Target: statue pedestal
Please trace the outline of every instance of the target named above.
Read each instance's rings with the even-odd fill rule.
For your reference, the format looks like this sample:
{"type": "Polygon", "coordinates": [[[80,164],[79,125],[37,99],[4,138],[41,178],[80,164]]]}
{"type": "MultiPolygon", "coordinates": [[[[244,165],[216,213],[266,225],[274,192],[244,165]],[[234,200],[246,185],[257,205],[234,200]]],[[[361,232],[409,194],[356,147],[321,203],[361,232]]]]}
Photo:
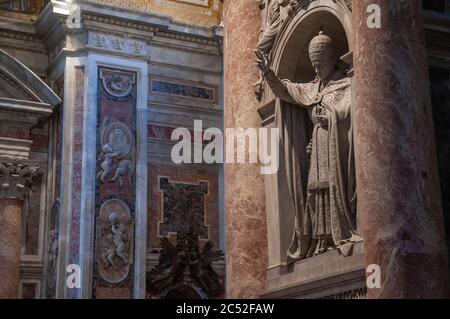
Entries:
{"type": "Polygon", "coordinates": [[[261,298],[302,298],[306,299],[313,298],[361,299],[366,297],[366,286],[363,243],[358,243],[353,248],[353,255],[346,257],[340,256],[336,250],[331,250],[324,254],[310,258],[298,261],[290,265],[281,265],[267,269],[267,283],[266,290],[261,298]]]}

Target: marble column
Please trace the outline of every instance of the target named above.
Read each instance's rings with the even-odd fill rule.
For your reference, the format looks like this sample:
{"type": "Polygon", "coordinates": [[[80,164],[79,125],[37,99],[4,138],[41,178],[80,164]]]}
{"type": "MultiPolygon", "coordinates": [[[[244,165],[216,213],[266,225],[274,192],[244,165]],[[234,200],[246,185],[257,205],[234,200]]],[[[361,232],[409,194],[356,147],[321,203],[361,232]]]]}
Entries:
{"type": "Polygon", "coordinates": [[[11,199],[5,198],[0,200],[0,274],[7,274],[0,282],[0,299],[13,299],[18,298],[20,269],[21,234],[21,217],[22,201],[18,199],[11,199]]]}
{"type": "Polygon", "coordinates": [[[0,261],[0,274],[8,274],[0,280],[0,299],[14,299],[18,298],[20,275],[21,241],[22,235],[22,207],[25,196],[31,185],[32,178],[37,174],[38,168],[35,166],[29,166],[6,162],[0,162],[0,261]]]}
{"type": "Polygon", "coordinates": [[[448,285],[446,244],[438,174],[428,77],[427,58],[425,49],[421,2],[417,0],[400,1],[384,0],[353,0],[354,64],[355,139],[355,148],[357,165],[358,208],[365,244],[366,265],[378,264],[381,271],[381,288],[368,289],[368,298],[433,298],[446,296],[448,285]],[[367,7],[374,4],[381,8],[381,28],[369,29],[367,7]]]}
{"type": "MultiPolygon", "coordinates": [[[[225,164],[225,197],[227,237],[226,286],[228,298],[258,298],[265,288],[265,274],[268,262],[268,258],[264,179],[257,164],[225,164]]],[[[260,118],[257,112],[259,106],[254,94],[254,89],[252,85],[258,78],[258,72],[255,62],[255,56],[253,50],[256,46],[260,30],[260,13],[256,1],[242,0],[225,0],[224,6],[225,42],[224,47],[225,69],[224,82],[225,88],[224,115],[226,128],[240,128],[260,127],[260,118]]]]}

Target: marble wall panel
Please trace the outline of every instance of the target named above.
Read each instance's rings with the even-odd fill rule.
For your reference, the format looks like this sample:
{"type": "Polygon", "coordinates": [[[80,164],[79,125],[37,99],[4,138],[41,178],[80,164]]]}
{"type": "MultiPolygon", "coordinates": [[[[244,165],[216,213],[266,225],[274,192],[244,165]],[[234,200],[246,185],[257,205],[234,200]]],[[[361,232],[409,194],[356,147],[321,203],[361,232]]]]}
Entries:
{"type": "Polygon", "coordinates": [[[112,298],[127,299],[133,297],[133,260],[134,230],[136,183],[136,114],[137,92],[137,76],[136,72],[104,67],[99,67],[98,79],[97,108],[97,145],[96,212],[95,253],[93,295],[96,298],[112,298]]]}

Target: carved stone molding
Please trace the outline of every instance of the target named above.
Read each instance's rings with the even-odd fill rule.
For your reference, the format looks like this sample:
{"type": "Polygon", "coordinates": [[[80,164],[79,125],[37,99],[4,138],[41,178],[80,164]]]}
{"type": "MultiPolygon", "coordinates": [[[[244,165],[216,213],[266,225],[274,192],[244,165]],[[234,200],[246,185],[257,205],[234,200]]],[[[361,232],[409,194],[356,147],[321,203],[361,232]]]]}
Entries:
{"type": "Polygon", "coordinates": [[[122,37],[118,35],[107,34],[101,33],[89,33],[89,46],[95,48],[116,51],[120,51],[127,54],[134,55],[139,55],[139,56],[147,54],[147,47],[145,42],[134,39],[122,37]]]}
{"type": "Polygon", "coordinates": [[[29,157],[30,148],[33,141],[29,140],[15,139],[10,138],[0,137],[0,156],[11,159],[16,160],[27,160],[29,157]]]}
{"type": "Polygon", "coordinates": [[[39,174],[39,167],[36,165],[23,164],[11,162],[4,161],[0,161],[0,199],[17,199],[24,200],[26,195],[31,188],[33,182],[33,178],[39,174]]]}

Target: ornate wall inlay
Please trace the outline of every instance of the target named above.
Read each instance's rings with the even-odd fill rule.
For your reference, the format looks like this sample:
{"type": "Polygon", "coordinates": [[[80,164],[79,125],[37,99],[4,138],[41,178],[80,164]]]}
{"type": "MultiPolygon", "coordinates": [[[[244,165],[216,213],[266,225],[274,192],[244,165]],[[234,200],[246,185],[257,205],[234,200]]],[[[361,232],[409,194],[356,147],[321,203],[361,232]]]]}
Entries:
{"type": "Polygon", "coordinates": [[[204,197],[208,192],[208,182],[201,182],[197,184],[187,184],[174,182],[170,182],[168,178],[160,177],[159,182],[159,188],[162,192],[163,199],[162,216],[162,222],[159,223],[159,237],[167,236],[171,233],[177,233],[184,230],[188,227],[195,229],[196,233],[203,239],[209,239],[208,227],[205,224],[205,218],[204,197]]]}
{"type": "Polygon", "coordinates": [[[93,296],[97,298],[97,292],[103,296],[106,292],[118,296],[129,298],[133,295],[133,266],[132,268],[134,250],[136,183],[135,184],[136,138],[137,74],[134,72],[106,67],[99,67],[98,73],[97,140],[97,152],[96,207],[96,233],[94,283],[93,296]]]}
{"type": "Polygon", "coordinates": [[[133,134],[128,126],[118,121],[114,118],[109,116],[105,116],[101,129],[102,143],[102,152],[100,156],[102,162],[97,177],[102,182],[118,182],[121,187],[123,184],[123,177],[128,175],[129,184],[132,185],[133,171],[133,154],[134,149],[133,140],[133,134]]]}
{"type": "Polygon", "coordinates": [[[165,237],[161,239],[161,246],[163,249],[160,255],[159,264],[151,270],[148,280],[151,287],[157,290],[162,298],[178,298],[182,297],[201,298],[209,298],[215,296],[223,291],[223,284],[220,280],[218,275],[213,269],[211,263],[222,259],[224,255],[223,252],[214,250],[214,245],[210,240],[201,248],[199,243],[199,239],[195,229],[192,227],[186,230],[178,230],[176,244],[175,246],[165,237]]]}
{"type": "MultiPolygon", "coordinates": [[[[134,73],[124,72],[120,72],[107,69],[100,69],[100,79],[102,79],[103,87],[109,94],[115,97],[126,97],[130,93],[133,88],[133,85],[136,84],[136,76],[134,73]]],[[[120,47],[120,42],[116,42],[117,47],[120,47]]]]}
{"type": "Polygon", "coordinates": [[[189,84],[179,82],[172,80],[153,79],[151,81],[151,94],[160,95],[167,95],[176,96],[184,98],[198,99],[212,102],[213,104],[216,100],[215,88],[211,87],[189,84]]]}
{"type": "Polygon", "coordinates": [[[97,223],[97,259],[99,274],[106,281],[112,283],[118,283],[125,279],[129,273],[131,260],[133,255],[132,250],[133,227],[132,223],[130,210],[127,204],[120,200],[112,199],[107,201],[101,206],[97,223]]]}
{"type": "Polygon", "coordinates": [[[33,165],[21,164],[13,162],[4,162],[0,161],[0,198],[15,198],[19,199],[24,200],[28,192],[31,188],[33,184],[33,178],[36,177],[39,172],[39,168],[37,165],[33,165]]]}
{"type": "MultiPolygon", "coordinates": [[[[80,253],[80,226],[82,217],[82,191],[84,187],[83,182],[83,150],[85,146],[83,137],[85,133],[85,94],[84,86],[85,82],[85,67],[80,67],[75,69],[75,89],[74,102],[72,111],[73,121],[73,132],[70,138],[72,144],[71,161],[72,176],[71,181],[71,196],[70,207],[71,211],[70,218],[70,230],[71,234],[69,250],[69,260],[70,264],[79,264],[82,257],[80,253]]],[[[75,289],[71,289],[66,292],[66,297],[75,299],[79,297],[79,290],[75,289]]],[[[64,168],[67,163],[63,163],[64,168]]],[[[64,127],[67,123],[63,122],[64,127]]]]}

